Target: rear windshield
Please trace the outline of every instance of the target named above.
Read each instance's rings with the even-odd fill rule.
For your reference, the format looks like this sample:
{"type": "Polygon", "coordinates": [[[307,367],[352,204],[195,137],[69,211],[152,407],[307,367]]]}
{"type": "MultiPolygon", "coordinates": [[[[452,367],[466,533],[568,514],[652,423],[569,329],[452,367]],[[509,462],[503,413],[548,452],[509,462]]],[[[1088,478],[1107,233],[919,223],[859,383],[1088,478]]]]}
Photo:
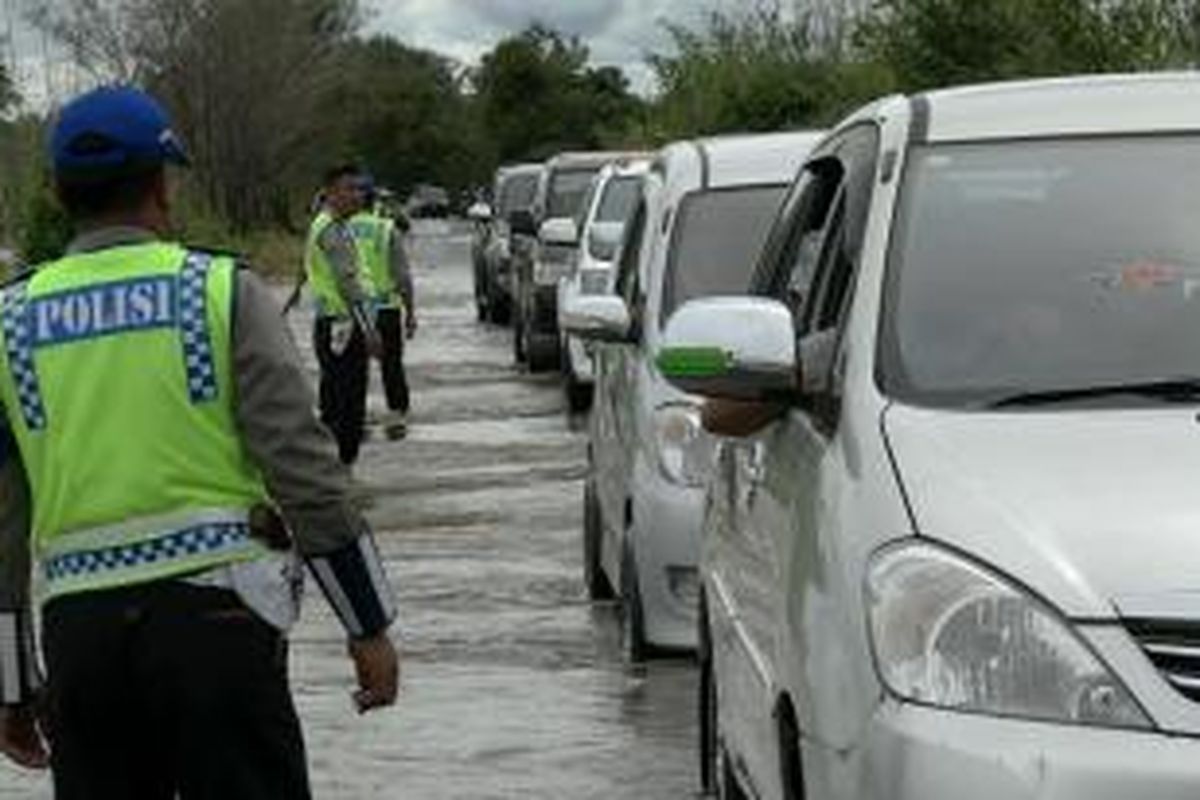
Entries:
{"type": "Polygon", "coordinates": [[[505,218],[515,210],[531,208],[535,202],[539,178],[537,172],[527,172],[503,178],[500,189],[499,206],[500,215],[505,218]]]}
{"type": "Polygon", "coordinates": [[[639,177],[615,177],[607,183],[597,211],[596,221],[603,222],[625,222],[630,215],[637,201],[641,181],[639,177]]]}
{"type": "Polygon", "coordinates": [[[1157,136],[1032,142],[941,145],[917,149],[909,166],[889,268],[879,369],[882,386],[889,394],[918,404],[952,407],[986,406],[1015,395],[1200,376],[1200,190],[1200,137],[1157,136]]]}
{"type": "Polygon", "coordinates": [[[547,198],[546,219],[577,216],[590,187],[593,178],[598,172],[600,168],[555,171],[552,175],[547,198]]]}
{"type": "Polygon", "coordinates": [[[689,195],[681,206],[665,281],[662,317],[664,321],[678,306],[689,300],[707,296],[746,293],[759,255],[786,189],[782,184],[715,190],[689,195]]]}

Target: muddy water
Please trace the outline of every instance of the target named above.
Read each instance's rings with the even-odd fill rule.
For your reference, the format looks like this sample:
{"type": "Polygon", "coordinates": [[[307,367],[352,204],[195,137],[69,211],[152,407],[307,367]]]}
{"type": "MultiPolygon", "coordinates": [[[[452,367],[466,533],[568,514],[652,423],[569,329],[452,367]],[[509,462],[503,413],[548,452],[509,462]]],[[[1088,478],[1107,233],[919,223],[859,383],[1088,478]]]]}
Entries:
{"type": "MultiPolygon", "coordinates": [[[[688,662],[666,662],[635,671],[622,664],[615,608],[586,603],[580,578],[579,536],[585,444],[582,421],[565,418],[560,388],[553,379],[521,375],[512,368],[508,332],[474,322],[467,239],[458,225],[424,225],[413,240],[422,325],[406,359],[415,394],[411,436],[399,444],[374,437],[366,446],[356,472],[402,605],[397,633],[404,651],[402,699],[394,709],[359,718],[350,708],[351,674],[340,632],[323,600],[312,593],[293,638],[292,683],[306,731],[315,797],[323,799],[404,798],[424,800],[532,798],[662,800],[694,797],[694,667],[688,662]]],[[[0,798],[49,798],[48,781],[3,765],[0,769],[0,798]]],[[[292,320],[307,355],[307,319],[300,314],[292,320]]],[[[370,401],[374,414],[384,408],[376,376],[370,401]]]]}

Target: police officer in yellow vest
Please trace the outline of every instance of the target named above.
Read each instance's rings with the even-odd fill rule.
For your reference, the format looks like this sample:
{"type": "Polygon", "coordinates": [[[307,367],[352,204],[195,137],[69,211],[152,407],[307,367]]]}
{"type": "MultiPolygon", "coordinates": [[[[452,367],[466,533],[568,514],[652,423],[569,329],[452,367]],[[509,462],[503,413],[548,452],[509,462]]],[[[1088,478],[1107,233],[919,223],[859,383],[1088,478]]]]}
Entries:
{"type": "Polygon", "coordinates": [[[402,236],[394,222],[379,211],[374,181],[367,174],[359,177],[361,197],[360,209],[348,220],[348,227],[356,243],[362,271],[375,313],[375,325],[381,341],[380,367],[389,411],[383,421],[384,433],[391,439],[402,438],[407,432],[407,416],[410,405],[410,395],[404,367],[404,340],[413,336],[417,327],[412,276],[402,236]]]}
{"type": "Polygon", "coordinates": [[[351,231],[350,220],[363,206],[358,167],[347,164],[333,167],[325,175],[322,206],[311,225],[305,250],[305,277],[315,300],[314,347],[320,367],[319,403],[322,420],[333,433],[338,443],[341,460],[348,465],[356,461],[364,435],[369,359],[383,357],[383,345],[376,327],[370,279],[351,231]]]}
{"type": "Polygon", "coordinates": [[[4,442],[0,473],[0,751],[27,768],[51,767],[57,800],[185,800],[310,798],[302,736],[287,681],[286,632],[298,613],[298,565],[305,561],[346,629],[361,710],[392,704],[397,692],[398,658],[387,632],[395,607],[372,535],[347,498],[349,477],[312,410],[314,402],[298,356],[266,286],[231,258],[170,243],[165,165],[187,160],[159,104],[136,89],[116,87],[92,91],[63,107],[50,140],[57,192],[78,229],[67,255],[0,289],[0,426],[4,442]],[[41,603],[44,688],[34,655],[31,603],[41,603]],[[38,573],[36,600],[30,598],[30,568],[38,573]],[[49,757],[41,732],[53,734],[49,757]]]}

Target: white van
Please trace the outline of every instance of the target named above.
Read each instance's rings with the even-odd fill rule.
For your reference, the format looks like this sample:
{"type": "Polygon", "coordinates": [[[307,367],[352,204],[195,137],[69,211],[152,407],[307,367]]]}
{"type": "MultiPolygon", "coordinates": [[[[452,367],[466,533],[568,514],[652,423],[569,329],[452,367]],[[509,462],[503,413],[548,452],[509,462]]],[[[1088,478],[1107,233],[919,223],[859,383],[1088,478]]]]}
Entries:
{"type": "Polygon", "coordinates": [[[712,484],[703,559],[702,671],[706,772],[723,796],[820,800],[1162,800],[1200,797],[1200,256],[1200,76],[1159,74],[990,85],[886,99],[853,115],[814,151],[790,194],[754,283],[755,298],[704,299],[679,310],[668,326],[661,364],[683,390],[713,397],[703,412],[711,430],[741,438],[723,449],[712,484]]]}
{"type": "Polygon", "coordinates": [[[655,649],[687,650],[695,647],[697,579],[703,489],[711,451],[699,425],[697,400],[667,384],[654,365],[664,324],[675,307],[695,297],[743,291],[748,287],[755,260],[787,187],[818,134],[796,133],[679,142],[658,153],[642,183],[642,197],[628,224],[618,263],[614,295],[577,295],[561,317],[569,333],[609,342],[598,348],[589,448],[591,469],[585,492],[584,570],[592,597],[611,596],[615,587],[624,602],[626,651],[637,662],[655,649]]]}

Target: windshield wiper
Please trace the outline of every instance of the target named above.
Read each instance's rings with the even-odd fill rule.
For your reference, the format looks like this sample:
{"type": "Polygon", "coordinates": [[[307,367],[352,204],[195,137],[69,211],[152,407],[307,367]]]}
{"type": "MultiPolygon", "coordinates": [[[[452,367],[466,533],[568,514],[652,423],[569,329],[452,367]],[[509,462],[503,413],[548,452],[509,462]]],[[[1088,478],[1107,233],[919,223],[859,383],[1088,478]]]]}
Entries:
{"type": "Polygon", "coordinates": [[[990,400],[985,404],[987,408],[1026,407],[1049,405],[1111,396],[1128,395],[1158,399],[1166,402],[1187,403],[1200,401],[1200,377],[1180,377],[1138,382],[1040,390],[1018,393],[990,400]]]}

